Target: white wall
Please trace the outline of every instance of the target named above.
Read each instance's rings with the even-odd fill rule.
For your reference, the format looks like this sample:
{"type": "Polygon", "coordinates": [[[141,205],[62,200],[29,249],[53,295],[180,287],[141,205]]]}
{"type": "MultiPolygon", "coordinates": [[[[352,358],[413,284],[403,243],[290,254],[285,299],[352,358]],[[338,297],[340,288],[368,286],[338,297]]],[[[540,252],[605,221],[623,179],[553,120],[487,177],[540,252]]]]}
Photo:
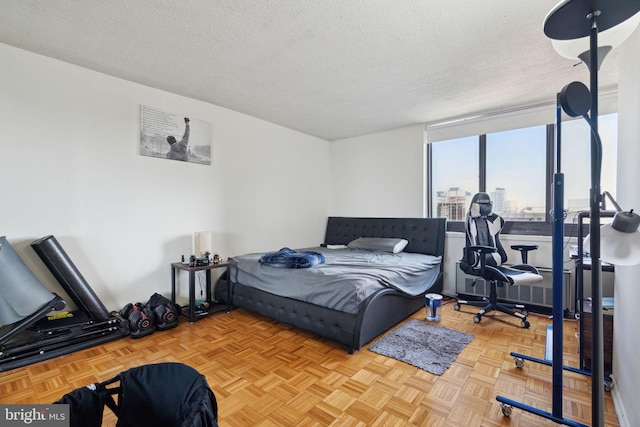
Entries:
{"type": "Polygon", "coordinates": [[[335,141],[331,143],[331,186],[333,190],[331,212],[335,216],[394,217],[422,217],[423,207],[423,193],[424,189],[422,177],[423,169],[423,127],[419,125],[395,130],[335,141]]]}
{"type": "MultiPolygon", "coordinates": [[[[640,266],[624,267],[616,265],[615,280],[615,306],[614,329],[613,372],[615,383],[613,394],[622,427],[634,425],[640,420],[640,407],[637,402],[640,391],[640,365],[637,361],[640,350],[640,331],[637,311],[640,300],[640,266]]],[[[620,48],[619,119],[618,171],[616,199],[624,210],[633,208],[636,212],[640,211],[640,169],[638,165],[640,158],[640,80],[640,27],[634,33],[620,48]]]]}
{"type": "MultiPolygon", "coordinates": [[[[312,245],[321,242],[329,210],[330,188],[314,184],[329,174],[329,142],[219,107],[118,79],[0,44],[0,132],[0,235],[5,235],[40,280],[53,291],[66,295],[29,245],[33,240],[51,234],[55,236],[78,269],[109,310],[118,310],[130,302],[145,301],[155,292],[170,295],[170,264],[191,253],[191,236],[194,231],[211,230],[215,232],[215,250],[224,257],[246,252],[312,245]],[[140,104],[210,122],[212,126],[212,164],[208,166],[139,156],[140,104]]],[[[180,291],[181,297],[187,293],[185,276],[180,291]]]]}

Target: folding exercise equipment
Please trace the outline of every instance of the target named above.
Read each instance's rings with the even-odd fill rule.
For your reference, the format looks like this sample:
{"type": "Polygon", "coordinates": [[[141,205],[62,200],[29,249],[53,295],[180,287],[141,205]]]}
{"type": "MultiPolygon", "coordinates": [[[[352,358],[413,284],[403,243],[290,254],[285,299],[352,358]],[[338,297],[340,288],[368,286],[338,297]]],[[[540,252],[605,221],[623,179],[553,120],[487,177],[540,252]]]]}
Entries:
{"type": "Polygon", "coordinates": [[[66,308],[66,302],[59,296],[47,290],[33,274],[4,236],[0,236],[0,325],[0,371],[8,370],[45,360],[120,338],[129,334],[128,324],[117,314],[108,311],[73,264],[53,235],[32,242],[32,247],[79,308],[78,310],[55,320],[47,320],[52,313],[66,308]]]}

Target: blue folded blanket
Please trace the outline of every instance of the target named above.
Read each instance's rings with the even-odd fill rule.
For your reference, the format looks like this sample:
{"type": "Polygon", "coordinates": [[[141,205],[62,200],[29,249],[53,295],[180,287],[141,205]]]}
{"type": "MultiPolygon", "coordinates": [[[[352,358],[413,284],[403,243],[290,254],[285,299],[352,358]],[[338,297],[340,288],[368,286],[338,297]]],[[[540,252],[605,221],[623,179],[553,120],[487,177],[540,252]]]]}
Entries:
{"type": "Polygon", "coordinates": [[[259,262],[268,266],[284,268],[309,268],[321,263],[325,263],[325,258],[323,254],[312,251],[307,251],[297,252],[289,248],[285,247],[276,252],[267,253],[260,257],[259,262]]]}

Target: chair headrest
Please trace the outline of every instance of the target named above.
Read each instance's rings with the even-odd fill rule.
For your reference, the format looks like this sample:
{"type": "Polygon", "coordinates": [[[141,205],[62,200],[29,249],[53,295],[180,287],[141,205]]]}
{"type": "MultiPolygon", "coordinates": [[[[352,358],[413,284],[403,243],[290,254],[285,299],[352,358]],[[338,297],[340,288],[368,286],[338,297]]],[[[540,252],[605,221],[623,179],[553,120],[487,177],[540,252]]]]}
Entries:
{"type": "Polygon", "coordinates": [[[471,201],[469,212],[469,216],[473,218],[482,217],[486,217],[492,213],[492,203],[488,194],[484,192],[479,192],[474,195],[471,201]]]}

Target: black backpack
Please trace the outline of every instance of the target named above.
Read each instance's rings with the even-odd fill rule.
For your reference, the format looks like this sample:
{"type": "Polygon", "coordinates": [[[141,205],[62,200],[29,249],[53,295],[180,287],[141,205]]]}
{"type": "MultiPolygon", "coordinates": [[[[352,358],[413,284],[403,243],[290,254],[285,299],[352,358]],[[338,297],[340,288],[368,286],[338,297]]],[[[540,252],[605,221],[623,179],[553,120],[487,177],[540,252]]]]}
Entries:
{"type": "Polygon", "coordinates": [[[116,427],[138,427],[142,426],[165,427],[217,427],[217,401],[204,376],[194,369],[184,364],[171,362],[139,366],[122,372],[112,379],[75,390],[63,396],[56,404],[70,404],[70,427],[101,427],[105,404],[115,413],[118,419],[116,427]],[[107,387],[118,382],[120,386],[107,387]]]}

